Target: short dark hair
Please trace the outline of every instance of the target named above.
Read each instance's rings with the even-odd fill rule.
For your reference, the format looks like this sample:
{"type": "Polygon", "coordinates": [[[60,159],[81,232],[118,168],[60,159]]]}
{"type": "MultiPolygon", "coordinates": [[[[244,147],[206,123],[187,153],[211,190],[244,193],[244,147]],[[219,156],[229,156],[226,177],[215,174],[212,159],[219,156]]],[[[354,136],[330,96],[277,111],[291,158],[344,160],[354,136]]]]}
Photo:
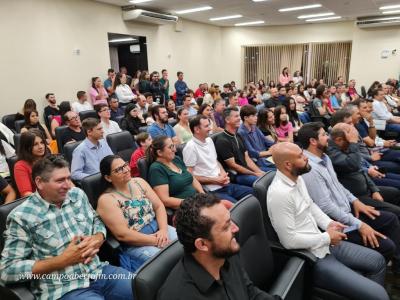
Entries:
{"type": "Polygon", "coordinates": [[[307,149],[309,147],[311,138],[318,139],[319,129],[324,128],[324,124],[320,122],[311,122],[303,125],[299,130],[297,136],[297,140],[300,145],[303,149],[307,149]]]}
{"type": "Polygon", "coordinates": [[[167,108],[163,105],[157,105],[153,107],[151,113],[152,116],[154,120],[156,120],[155,116],[159,116],[159,113],[160,109],[165,108],[165,109],[167,108]]]}
{"type": "Polygon", "coordinates": [[[161,74],[165,72],[166,71],[168,71],[166,69],[162,69],[161,72],[161,74]]]}
{"type": "Polygon", "coordinates": [[[198,115],[197,115],[193,118],[190,120],[189,125],[191,132],[194,133],[195,126],[196,127],[200,126],[200,124],[202,119],[208,120],[209,119],[205,116],[200,114],[198,115]]]}
{"type": "Polygon", "coordinates": [[[244,118],[249,116],[256,115],[257,115],[257,111],[255,107],[252,105],[245,105],[241,107],[240,112],[240,117],[243,122],[244,122],[244,118]]]}
{"type": "Polygon", "coordinates": [[[325,91],[326,87],[324,84],[319,85],[316,89],[316,97],[318,98],[322,96],[325,91]]]}
{"type": "Polygon", "coordinates": [[[45,96],[46,100],[47,99],[51,96],[55,94],[54,93],[47,93],[45,96]]]}
{"type": "Polygon", "coordinates": [[[351,117],[352,115],[351,111],[347,108],[343,108],[339,110],[332,116],[330,123],[332,127],[336,125],[337,123],[341,123],[344,122],[344,119],[347,118],[351,117]]]}
{"type": "Polygon", "coordinates": [[[94,106],[94,110],[98,113],[105,107],[108,107],[108,105],[104,103],[99,103],[101,104],[98,104],[94,106]]]}
{"type": "Polygon", "coordinates": [[[238,111],[238,108],[234,107],[228,107],[224,109],[223,113],[223,117],[224,121],[230,116],[232,111],[238,111]]]}
{"type": "Polygon", "coordinates": [[[141,132],[137,135],[136,135],[135,139],[138,145],[141,146],[141,143],[143,143],[149,138],[149,134],[146,132],[141,132]]]}
{"type": "Polygon", "coordinates": [[[149,92],[147,92],[143,94],[146,99],[151,96],[153,96],[153,94],[149,92]]]}
{"type": "Polygon", "coordinates": [[[178,77],[182,74],[184,73],[180,71],[177,72],[177,77],[178,77]]]}
{"type": "Polygon", "coordinates": [[[227,83],[223,85],[223,88],[231,88],[231,87],[230,83],[227,83]]]}
{"type": "Polygon", "coordinates": [[[176,212],[175,219],[175,225],[179,241],[183,245],[185,253],[192,253],[196,251],[196,248],[194,244],[197,238],[203,238],[212,240],[211,230],[215,222],[216,221],[202,214],[203,209],[211,207],[220,203],[220,200],[211,194],[195,194],[195,195],[187,198],[182,203],[180,207],[176,212]]]}
{"type": "Polygon", "coordinates": [[[371,93],[371,95],[373,98],[378,95],[380,91],[384,91],[383,90],[382,88],[376,88],[378,89],[373,89],[371,93]]]}
{"type": "Polygon", "coordinates": [[[111,73],[115,72],[113,68],[109,68],[107,72],[108,74],[111,73]]]}
{"type": "Polygon", "coordinates": [[[69,164],[68,163],[62,156],[58,155],[50,155],[41,159],[40,159],[33,164],[32,171],[32,181],[35,182],[35,178],[37,177],[41,177],[43,181],[49,181],[50,177],[50,174],[56,169],[69,168],[69,164]]]}
{"type": "Polygon", "coordinates": [[[183,98],[183,102],[184,100],[185,102],[186,98],[190,98],[191,100],[191,96],[189,94],[185,94],[183,98]]]}
{"type": "Polygon", "coordinates": [[[331,140],[335,140],[335,139],[340,137],[341,138],[345,138],[345,133],[343,129],[344,128],[338,127],[335,128],[334,127],[330,133],[331,140]]]}
{"type": "Polygon", "coordinates": [[[84,91],[78,91],[77,94],[77,98],[80,99],[87,93],[84,91]]]}
{"type": "Polygon", "coordinates": [[[87,137],[87,131],[92,129],[97,126],[100,122],[100,120],[96,118],[87,118],[82,121],[82,127],[87,137]]]}

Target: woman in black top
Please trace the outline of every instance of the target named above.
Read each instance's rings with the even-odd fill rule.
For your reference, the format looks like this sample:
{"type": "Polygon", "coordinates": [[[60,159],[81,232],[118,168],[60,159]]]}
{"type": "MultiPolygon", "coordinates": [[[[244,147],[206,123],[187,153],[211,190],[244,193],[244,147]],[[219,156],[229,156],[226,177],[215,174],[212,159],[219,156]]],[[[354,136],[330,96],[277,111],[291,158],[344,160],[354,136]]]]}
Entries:
{"type": "Polygon", "coordinates": [[[131,103],[126,106],[124,118],[122,118],[119,125],[122,130],[126,130],[130,132],[133,136],[137,135],[139,132],[139,128],[146,125],[142,115],[139,112],[139,110],[135,104],[131,103]]]}
{"type": "Polygon", "coordinates": [[[36,109],[29,109],[24,112],[25,124],[23,128],[21,129],[21,133],[23,133],[27,131],[32,128],[34,128],[39,129],[46,138],[47,144],[49,144],[50,143],[52,139],[50,134],[46,127],[41,124],[40,125],[38,113],[36,109]]]}

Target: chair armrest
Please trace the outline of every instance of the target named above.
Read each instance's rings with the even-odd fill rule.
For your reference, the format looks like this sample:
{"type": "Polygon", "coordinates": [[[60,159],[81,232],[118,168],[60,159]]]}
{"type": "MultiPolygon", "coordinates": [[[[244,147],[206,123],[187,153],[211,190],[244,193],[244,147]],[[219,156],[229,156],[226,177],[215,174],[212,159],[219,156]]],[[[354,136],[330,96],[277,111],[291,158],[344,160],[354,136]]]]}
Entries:
{"type": "Polygon", "coordinates": [[[15,284],[12,284],[4,286],[0,286],[0,299],[15,300],[34,300],[35,298],[31,291],[29,290],[28,285],[27,283],[19,283],[15,284]]]}
{"type": "Polygon", "coordinates": [[[279,274],[279,275],[270,289],[268,294],[274,295],[278,295],[284,300],[299,300],[303,299],[304,290],[305,284],[305,261],[297,257],[291,257],[286,264],[279,274]]]}
{"type": "Polygon", "coordinates": [[[298,257],[305,260],[308,263],[312,265],[316,263],[317,261],[317,257],[309,251],[308,250],[294,249],[287,249],[283,247],[280,243],[276,242],[270,241],[270,245],[273,252],[276,252],[285,254],[289,256],[293,256],[298,257]]]}

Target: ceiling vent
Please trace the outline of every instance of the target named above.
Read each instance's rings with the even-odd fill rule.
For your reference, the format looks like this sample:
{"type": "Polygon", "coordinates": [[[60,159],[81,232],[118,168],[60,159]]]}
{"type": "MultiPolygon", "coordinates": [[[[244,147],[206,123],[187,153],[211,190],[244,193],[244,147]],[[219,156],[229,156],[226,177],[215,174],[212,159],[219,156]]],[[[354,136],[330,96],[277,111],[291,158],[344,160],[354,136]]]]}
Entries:
{"type": "Polygon", "coordinates": [[[363,17],[357,18],[356,25],[360,28],[372,28],[377,27],[396,26],[400,26],[400,15],[395,15],[393,16],[387,16],[363,17]]]}
{"type": "Polygon", "coordinates": [[[178,21],[178,17],[173,15],[165,14],[139,9],[123,8],[122,15],[124,21],[132,21],[149,23],[161,25],[175,23],[178,21]]]}

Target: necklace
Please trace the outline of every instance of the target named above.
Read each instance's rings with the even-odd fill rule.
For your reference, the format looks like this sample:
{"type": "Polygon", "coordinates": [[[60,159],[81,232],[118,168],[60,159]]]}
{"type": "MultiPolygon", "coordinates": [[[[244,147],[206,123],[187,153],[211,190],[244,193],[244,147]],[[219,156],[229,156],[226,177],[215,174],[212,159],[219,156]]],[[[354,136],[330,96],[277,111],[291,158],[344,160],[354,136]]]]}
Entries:
{"type": "Polygon", "coordinates": [[[132,200],[133,198],[133,191],[131,186],[129,182],[128,184],[130,196],[125,195],[125,194],[115,189],[114,188],[115,193],[116,193],[125,198],[129,200],[132,200]]]}

